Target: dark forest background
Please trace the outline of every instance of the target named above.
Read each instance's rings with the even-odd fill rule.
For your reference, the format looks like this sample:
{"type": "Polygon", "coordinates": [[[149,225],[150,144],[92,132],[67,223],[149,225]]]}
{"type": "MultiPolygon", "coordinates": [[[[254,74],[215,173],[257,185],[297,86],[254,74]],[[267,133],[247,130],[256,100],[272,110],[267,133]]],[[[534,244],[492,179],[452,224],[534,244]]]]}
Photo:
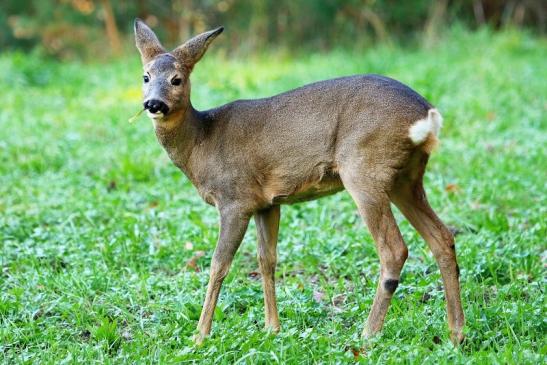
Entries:
{"type": "Polygon", "coordinates": [[[547,2],[539,0],[418,0],[407,1],[387,0],[203,0],[165,0],[161,1],[145,0],[128,1],[104,0],[2,0],[0,7],[0,49],[34,50],[58,58],[102,58],[123,53],[132,42],[132,26],[134,17],[140,17],[154,28],[167,45],[172,46],[194,34],[219,25],[226,26],[224,46],[227,52],[255,52],[265,48],[285,48],[295,51],[308,48],[323,50],[341,47],[359,47],[378,42],[390,42],[402,39],[420,42],[434,42],[447,25],[459,24],[472,29],[486,25],[494,29],[509,27],[522,27],[543,35],[546,29],[547,2]]]}

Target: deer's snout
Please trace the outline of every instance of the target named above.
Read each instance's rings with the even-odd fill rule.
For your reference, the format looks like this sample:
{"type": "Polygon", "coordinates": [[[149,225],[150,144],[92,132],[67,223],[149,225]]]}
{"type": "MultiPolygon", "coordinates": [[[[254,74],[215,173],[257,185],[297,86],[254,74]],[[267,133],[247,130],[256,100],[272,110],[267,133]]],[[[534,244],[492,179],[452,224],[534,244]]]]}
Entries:
{"type": "Polygon", "coordinates": [[[163,101],[156,99],[151,99],[144,102],[144,108],[148,110],[152,113],[157,113],[158,111],[164,114],[164,115],[168,113],[169,109],[169,108],[163,101]]]}

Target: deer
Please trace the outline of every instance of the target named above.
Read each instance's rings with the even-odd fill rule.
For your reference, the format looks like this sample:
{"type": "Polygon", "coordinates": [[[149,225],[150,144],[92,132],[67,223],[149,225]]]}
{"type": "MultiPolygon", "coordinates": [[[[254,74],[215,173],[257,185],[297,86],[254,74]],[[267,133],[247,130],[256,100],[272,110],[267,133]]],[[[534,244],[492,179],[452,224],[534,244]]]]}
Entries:
{"type": "Polygon", "coordinates": [[[190,98],[190,74],[212,42],[225,29],[221,27],[197,35],[169,52],[164,48],[153,31],[141,19],[134,19],[135,42],[143,64],[143,106],[152,122],[158,140],[170,159],[188,178],[204,201],[218,210],[220,221],[218,240],[211,259],[208,284],[194,340],[200,345],[211,332],[213,316],[223,281],[246,232],[250,219],[254,218],[257,234],[257,255],[264,297],[265,328],[275,334],[281,329],[276,300],[275,275],[281,206],[317,199],[346,189],[373,238],[380,263],[379,279],[372,305],[362,333],[365,340],[381,331],[392,298],[397,288],[408,251],[391,208],[393,203],[427,243],[439,267],[443,283],[451,341],[457,346],[463,339],[464,316],[460,295],[459,271],[453,235],[429,205],[422,181],[428,160],[436,144],[443,119],[439,111],[413,89],[391,78],[374,74],[347,76],[313,83],[271,97],[234,101],[209,110],[199,111],[193,107],[190,98]]]}

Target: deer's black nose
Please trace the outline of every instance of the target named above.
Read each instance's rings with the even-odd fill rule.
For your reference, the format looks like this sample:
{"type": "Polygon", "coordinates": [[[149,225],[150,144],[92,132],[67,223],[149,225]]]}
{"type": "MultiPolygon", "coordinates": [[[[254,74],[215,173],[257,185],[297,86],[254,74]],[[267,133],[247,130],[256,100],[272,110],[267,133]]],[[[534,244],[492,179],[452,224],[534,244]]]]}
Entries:
{"type": "Polygon", "coordinates": [[[144,102],[144,108],[148,110],[152,113],[156,113],[159,111],[163,113],[163,114],[167,114],[169,110],[169,108],[165,103],[160,100],[155,99],[151,99],[144,102]]]}

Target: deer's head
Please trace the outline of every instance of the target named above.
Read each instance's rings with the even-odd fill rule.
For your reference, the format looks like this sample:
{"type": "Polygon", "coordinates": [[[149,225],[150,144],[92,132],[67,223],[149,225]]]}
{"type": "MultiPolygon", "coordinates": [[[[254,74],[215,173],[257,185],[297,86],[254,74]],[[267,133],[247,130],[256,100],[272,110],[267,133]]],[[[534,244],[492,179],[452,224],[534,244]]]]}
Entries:
{"type": "Polygon", "coordinates": [[[190,103],[190,87],[189,76],[194,66],[201,58],[212,41],[223,31],[222,27],[197,35],[170,52],[165,50],[152,30],[140,19],[136,19],[134,26],[136,45],[141,55],[143,66],[143,85],[144,107],[147,111],[148,116],[155,121],[160,121],[170,115],[185,111],[190,103]]]}

